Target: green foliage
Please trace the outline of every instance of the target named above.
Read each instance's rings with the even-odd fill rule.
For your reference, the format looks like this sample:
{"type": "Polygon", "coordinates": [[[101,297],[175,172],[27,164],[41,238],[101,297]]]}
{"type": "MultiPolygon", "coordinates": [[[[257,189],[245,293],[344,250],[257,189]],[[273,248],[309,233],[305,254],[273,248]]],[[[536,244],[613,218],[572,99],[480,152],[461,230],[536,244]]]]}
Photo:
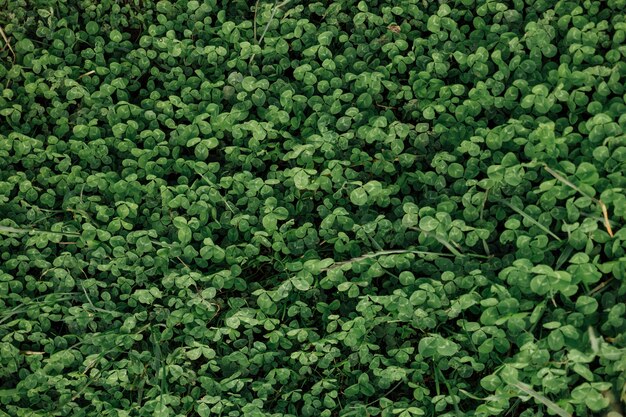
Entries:
{"type": "Polygon", "coordinates": [[[350,417],[600,415],[626,399],[626,132],[626,5],[623,0],[583,1],[516,0],[271,2],[171,0],[35,1],[7,0],[0,11],[0,206],[0,416],[333,416],[350,417]]]}

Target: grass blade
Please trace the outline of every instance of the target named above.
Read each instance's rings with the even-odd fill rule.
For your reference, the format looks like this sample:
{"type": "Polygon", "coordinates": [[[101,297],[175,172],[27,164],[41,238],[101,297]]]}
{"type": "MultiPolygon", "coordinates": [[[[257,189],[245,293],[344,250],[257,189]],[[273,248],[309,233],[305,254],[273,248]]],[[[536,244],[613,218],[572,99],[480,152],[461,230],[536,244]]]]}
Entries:
{"type": "MultiPolygon", "coordinates": [[[[400,254],[414,254],[420,256],[454,257],[458,255],[445,253],[424,251],[404,249],[399,249],[397,250],[384,250],[365,254],[345,261],[337,262],[326,268],[321,269],[321,272],[324,272],[336,269],[346,265],[366,259],[389,255],[400,254]]],[[[489,256],[474,254],[460,254],[461,257],[472,257],[485,259],[489,259],[489,256]]]]}
{"type": "Polygon", "coordinates": [[[438,235],[437,234],[425,231],[418,227],[411,227],[411,229],[418,231],[434,238],[440,243],[448,249],[452,254],[456,256],[461,257],[466,256],[462,253],[457,249],[449,242],[438,235]]]}
{"type": "Polygon", "coordinates": [[[500,202],[510,208],[530,222],[538,227],[543,231],[553,237],[559,241],[563,240],[551,231],[545,226],[540,223],[522,210],[516,207],[507,201],[503,200],[497,200],[500,202]]]}
{"type": "Polygon", "coordinates": [[[543,395],[535,391],[529,386],[521,382],[517,381],[512,385],[525,393],[531,396],[544,405],[553,412],[558,415],[562,417],[572,417],[572,415],[562,408],[553,402],[543,395]]]}
{"type": "MultiPolygon", "coordinates": [[[[216,189],[218,188],[216,184],[215,184],[211,181],[203,174],[196,169],[196,173],[201,176],[202,179],[210,186],[216,189]]],[[[231,213],[235,214],[234,210],[233,209],[230,204],[222,194],[218,192],[219,196],[231,213]]]]}
{"type": "Polygon", "coordinates": [[[551,174],[554,178],[573,189],[581,194],[597,203],[600,207],[603,215],[604,223],[606,229],[610,237],[615,237],[614,236],[608,214],[608,210],[606,206],[602,201],[591,196],[587,194],[580,188],[574,184],[562,175],[550,168],[544,164],[544,167],[547,172],[551,174]]]}
{"type": "Polygon", "coordinates": [[[36,229],[15,228],[13,227],[0,225],[0,233],[7,233],[26,234],[30,233],[37,234],[49,234],[67,236],[74,236],[78,237],[82,234],[74,232],[64,232],[48,231],[36,229]]]}

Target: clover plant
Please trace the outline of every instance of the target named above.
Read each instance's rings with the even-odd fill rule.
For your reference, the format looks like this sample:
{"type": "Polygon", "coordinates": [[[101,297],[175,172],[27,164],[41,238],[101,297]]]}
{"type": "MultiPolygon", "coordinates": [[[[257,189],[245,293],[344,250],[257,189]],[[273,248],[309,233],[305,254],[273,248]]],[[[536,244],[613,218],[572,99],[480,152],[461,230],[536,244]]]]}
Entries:
{"type": "Polygon", "coordinates": [[[621,415],[626,395],[626,1],[450,0],[219,1],[215,0],[3,0],[0,13],[0,416],[136,416],[155,417],[262,416],[345,417],[621,415]]]}

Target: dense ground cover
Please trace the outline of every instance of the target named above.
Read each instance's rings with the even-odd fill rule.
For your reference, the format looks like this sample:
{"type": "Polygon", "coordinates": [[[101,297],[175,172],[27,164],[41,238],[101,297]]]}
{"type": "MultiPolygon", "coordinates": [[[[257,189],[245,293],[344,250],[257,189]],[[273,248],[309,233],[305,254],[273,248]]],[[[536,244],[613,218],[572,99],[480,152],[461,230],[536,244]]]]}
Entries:
{"type": "Polygon", "coordinates": [[[626,1],[517,1],[275,1],[5,0],[0,3],[0,313],[0,416],[462,416],[619,415],[626,376],[626,90],[626,1]]]}

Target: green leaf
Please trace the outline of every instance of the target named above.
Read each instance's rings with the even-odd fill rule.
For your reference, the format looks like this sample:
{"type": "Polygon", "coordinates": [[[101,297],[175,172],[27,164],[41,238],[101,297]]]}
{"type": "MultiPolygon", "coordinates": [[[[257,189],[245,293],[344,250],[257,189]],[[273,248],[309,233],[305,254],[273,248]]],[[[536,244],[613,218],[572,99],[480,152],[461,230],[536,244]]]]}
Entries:
{"type": "Polygon", "coordinates": [[[418,350],[419,354],[426,358],[430,357],[435,356],[439,347],[440,339],[435,337],[423,337],[420,341],[418,345],[418,350]]]}
{"type": "Polygon", "coordinates": [[[464,174],[464,169],[462,165],[457,163],[453,163],[448,166],[448,174],[453,178],[462,178],[464,174]]]}
{"type": "Polygon", "coordinates": [[[419,224],[420,229],[425,230],[423,231],[430,232],[436,230],[439,225],[439,221],[434,218],[430,216],[425,216],[420,219],[419,224]]]}
{"type": "Polygon", "coordinates": [[[321,33],[318,36],[318,42],[319,44],[324,46],[328,46],[332,43],[333,33],[329,31],[326,31],[321,33]]]}
{"type": "Polygon", "coordinates": [[[372,96],[368,93],[363,93],[357,98],[356,105],[361,109],[368,109],[372,106],[373,102],[373,100],[372,96]]]}
{"type": "Polygon", "coordinates": [[[266,215],[262,218],[262,222],[263,226],[266,230],[267,231],[271,233],[275,231],[276,229],[277,224],[277,220],[276,216],[272,213],[266,215]]]}
{"type": "Polygon", "coordinates": [[[34,51],[34,46],[33,42],[29,39],[25,38],[20,40],[15,44],[15,51],[18,53],[24,54],[29,53],[34,51]]]}
{"type": "Polygon", "coordinates": [[[431,15],[428,20],[427,23],[427,27],[428,31],[435,33],[439,32],[440,28],[441,19],[439,16],[435,15],[431,15]]]}
{"type": "Polygon", "coordinates": [[[85,25],[85,29],[88,34],[92,35],[96,35],[99,31],[99,27],[98,23],[94,21],[90,21],[85,25]]]}
{"type": "Polygon", "coordinates": [[[310,284],[305,278],[298,276],[297,276],[293,278],[292,277],[291,281],[295,288],[299,290],[300,291],[306,291],[310,289],[310,284]]]}
{"type": "Polygon", "coordinates": [[[178,216],[172,219],[172,221],[173,225],[178,228],[182,228],[187,226],[188,222],[187,221],[184,217],[178,216]]]}
{"type": "Polygon", "coordinates": [[[271,313],[276,311],[276,306],[275,304],[269,295],[265,292],[262,292],[257,299],[257,303],[262,310],[267,313],[271,314],[271,313]]]}
{"type": "Polygon", "coordinates": [[[121,32],[116,29],[114,29],[110,32],[109,36],[112,42],[119,43],[123,41],[123,37],[121,33],[121,32]]]}
{"type": "Polygon", "coordinates": [[[481,379],[480,384],[485,390],[490,391],[495,391],[502,383],[501,379],[496,375],[490,375],[481,379]]]}
{"type": "Polygon", "coordinates": [[[251,92],[255,90],[256,88],[256,84],[257,82],[255,78],[250,76],[245,76],[247,77],[244,77],[241,84],[245,91],[251,92]]]}
{"type": "Polygon", "coordinates": [[[192,238],[192,232],[190,228],[186,226],[179,228],[177,234],[178,239],[181,243],[181,244],[185,245],[191,242],[192,238]]]}
{"type": "Polygon", "coordinates": [[[144,289],[139,289],[134,292],[134,296],[136,297],[139,302],[146,304],[151,304],[154,302],[155,298],[153,294],[148,290],[144,289]]]}
{"type": "Polygon", "coordinates": [[[459,346],[455,343],[446,339],[441,339],[438,344],[437,351],[438,354],[444,356],[452,356],[456,354],[459,350],[459,346]]]}
{"type": "Polygon", "coordinates": [[[598,302],[594,298],[587,296],[583,295],[578,297],[576,301],[576,309],[581,313],[585,315],[590,315],[596,312],[598,307],[598,302]]]}
{"type": "Polygon", "coordinates": [[[299,170],[294,176],[294,183],[297,189],[302,190],[303,190],[307,189],[310,183],[310,176],[303,170],[299,170]]]}
{"type": "Polygon", "coordinates": [[[583,377],[584,378],[591,383],[594,379],[593,372],[586,366],[580,363],[577,363],[573,365],[572,370],[583,377]]]}
{"type": "Polygon", "coordinates": [[[414,274],[412,272],[408,271],[402,271],[399,276],[399,280],[402,285],[407,286],[414,284],[415,280],[414,274]]]}
{"type": "Polygon", "coordinates": [[[77,125],[73,127],[73,133],[77,138],[82,139],[87,137],[89,133],[89,126],[83,125],[77,125]]]}
{"type": "Polygon", "coordinates": [[[363,187],[358,187],[350,192],[350,201],[354,204],[358,206],[362,206],[367,204],[368,202],[368,195],[366,191],[363,187]]]}
{"type": "Polygon", "coordinates": [[[435,119],[436,113],[435,115],[435,111],[433,107],[427,107],[423,112],[423,117],[427,120],[431,120],[435,119]]]}
{"type": "Polygon", "coordinates": [[[225,319],[225,324],[229,327],[233,329],[237,329],[240,325],[241,323],[240,318],[232,316],[234,317],[229,317],[225,319]]]}
{"type": "Polygon", "coordinates": [[[337,130],[341,132],[345,132],[349,130],[352,124],[352,119],[349,117],[344,116],[342,117],[341,117],[337,120],[336,125],[337,130]]]}

